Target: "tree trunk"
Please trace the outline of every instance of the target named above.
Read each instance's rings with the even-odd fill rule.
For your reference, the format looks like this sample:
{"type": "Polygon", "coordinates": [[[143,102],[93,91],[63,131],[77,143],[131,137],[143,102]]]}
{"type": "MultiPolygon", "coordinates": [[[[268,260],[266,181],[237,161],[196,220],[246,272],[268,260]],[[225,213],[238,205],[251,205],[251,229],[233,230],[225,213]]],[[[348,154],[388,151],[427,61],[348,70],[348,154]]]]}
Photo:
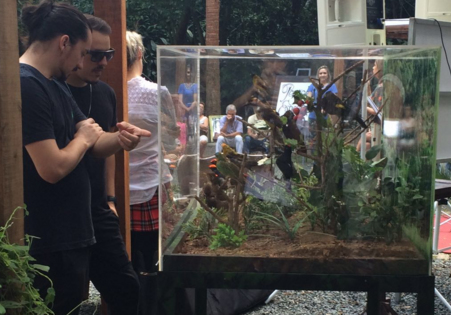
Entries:
{"type": "MultiPolygon", "coordinates": [[[[211,115],[216,115],[221,114],[220,93],[220,82],[219,59],[207,59],[206,72],[206,108],[210,116],[211,115]]],[[[206,0],[206,45],[215,46],[219,45],[219,27],[220,5],[220,0],[206,0]]]]}
{"type": "MultiPolygon", "coordinates": [[[[21,101],[18,56],[19,58],[18,45],[17,18],[17,2],[14,0],[7,0],[2,2],[0,9],[0,68],[3,80],[0,86],[0,127],[2,131],[0,135],[0,223],[3,227],[15,208],[23,205],[23,179],[22,146],[21,101]]],[[[23,238],[23,211],[18,211],[15,215],[14,225],[8,231],[10,241],[16,243],[21,243],[23,238]]]]}
{"type": "Polygon", "coordinates": [[[188,43],[186,39],[187,29],[188,29],[189,21],[191,20],[192,12],[192,8],[194,8],[194,1],[190,0],[185,0],[184,12],[181,19],[180,20],[175,37],[175,44],[178,45],[185,45],[188,43]]]}
{"type": "MultiPolygon", "coordinates": [[[[117,102],[117,115],[118,121],[128,120],[128,105],[127,82],[126,49],[126,42],[125,38],[126,28],[126,0],[111,0],[107,1],[101,0],[94,0],[94,9],[97,16],[105,20],[112,27],[111,44],[116,50],[115,56],[105,69],[101,79],[113,88],[116,94],[117,102]]],[[[120,219],[120,228],[127,250],[130,256],[131,243],[130,238],[129,178],[129,167],[128,152],[121,151],[116,154],[116,179],[115,184],[117,201],[118,205],[117,208],[120,219]]]]}

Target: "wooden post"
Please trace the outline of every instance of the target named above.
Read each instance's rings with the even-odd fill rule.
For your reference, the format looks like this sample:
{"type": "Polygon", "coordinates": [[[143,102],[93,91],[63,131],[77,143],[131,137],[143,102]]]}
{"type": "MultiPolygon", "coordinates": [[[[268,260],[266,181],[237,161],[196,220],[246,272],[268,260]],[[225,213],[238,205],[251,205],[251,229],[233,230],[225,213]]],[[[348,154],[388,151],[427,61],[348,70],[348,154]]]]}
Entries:
{"type": "MultiPolygon", "coordinates": [[[[221,112],[220,95],[220,74],[219,59],[207,59],[206,66],[206,107],[209,115],[217,115],[224,114],[221,112]]],[[[220,0],[206,0],[206,45],[210,45],[215,46],[219,45],[219,28],[220,6],[220,0]]]]}
{"type": "MultiPolygon", "coordinates": [[[[3,79],[0,85],[0,181],[0,225],[3,226],[8,219],[15,208],[23,205],[23,175],[22,152],[22,143],[21,96],[20,91],[18,39],[17,25],[17,4],[16,0],[4,0],[0,6],[0,71],[3,79]]],[[[23,238],[23,212],[19,211],[15,215],[14,225],[10,228],[8,233],[11,242],[20,243],[23,238]]]]}
{"type": "MultiPolygon", "coordinates": [[[[127,85],[126,44],[126,0],[94,0],[94,15],[101,18],[107,22],[112,28],[111,41],[111,45],[116,51],[114,58],[110,61],[101,78],[114,89],[117,99],[117,113],[118,121],[128,120],[128,102],[127,85]]],[[[124,151],[120,151],[116,156],[116,185],[117,209],[120,221],[121,232],[125,242],[127,251],[130,256],[130,219],[129,196],[129,164],[128,153],[124,151]]]]}

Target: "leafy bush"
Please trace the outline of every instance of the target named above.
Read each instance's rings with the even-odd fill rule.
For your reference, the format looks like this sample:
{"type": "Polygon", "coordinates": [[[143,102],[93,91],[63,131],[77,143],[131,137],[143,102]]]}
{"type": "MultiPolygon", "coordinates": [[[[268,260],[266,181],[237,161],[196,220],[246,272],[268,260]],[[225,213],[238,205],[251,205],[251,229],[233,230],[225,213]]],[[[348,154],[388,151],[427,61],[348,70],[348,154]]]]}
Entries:
{"type": "Polygon", "coordinates": [[[7,233],[7,229],[12,226],[14,214],[19,210],[25,208],[19,207],[14,210],[12,215],[3,227],[0,227],[0,314],[22,314],[20,315],[32,314],[36,315],[43,314],[55,314],[47,307],[54,301],[55,292],[52,285],[48,290],[44,301],[40,296],[39,292],[33,285],[34,280],[37,275],[44,276],[51,282],[49,278],[42,273],[42,271],[47,272],[49,267],[32,263],[36,260],[28,254],[32,237],[25,235],[27,245],[22,246],[10,243],[7,233]]]}
{"type": "Polygon", "coordinates": [[[210,249],[214,250],[220,247],[239,247],[247,238],[243,231],[239,232],[237,236],[235,232],[230,226],[220,223],[217,228],[213,230],[216,233],[212,237],[212,241],[210,245],[210,249]]]}

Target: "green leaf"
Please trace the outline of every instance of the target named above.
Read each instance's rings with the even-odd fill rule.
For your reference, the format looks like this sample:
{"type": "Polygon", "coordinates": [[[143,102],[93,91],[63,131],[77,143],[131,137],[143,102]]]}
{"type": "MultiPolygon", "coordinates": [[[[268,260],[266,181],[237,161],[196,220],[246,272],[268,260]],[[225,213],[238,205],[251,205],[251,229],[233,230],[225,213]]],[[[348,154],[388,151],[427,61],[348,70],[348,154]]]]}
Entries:
{"type": "Polygon", "coordinates": [[[164,38],[160,38],[160,40],[161,40],[163,44],[168,45],[168,41],[164,38]]]}
{"type": "Polygon", "coordinates": [[[418,194],[415,195],[411,198],[414,200],[420,199],[423,199],[423,196],[418,194]]]}
{"type": "Polygon", "coordinates": [[[53,287],[51,287],[47,289],[47,294],[45,298],[45,304],[48,305],[52,303],[53,303],[55,296],[55,291],[53,287]]]}
{"type": "Polygon", "coordinates": [[[304,169],[300,169],[299,171],[301,176],[304,177],[308,177],[309,175],[309,173],[304,169]]]}
{"type": "Polygon", "coordinates": [[[44,265],[36,264],[32,264],[32,266],[36,269],[46,272],[48,272],[50,269],[50,267],[44,265]]]}
{"type": "Polygon", "coordinates": [[[8,300],[4,301],[2,301],[2,306],[7,309],[17,309],[22,307],[27,303],[24,301],[19,302],[8,300]]]}
{"type": "Polygon", "coordinates": [[[284,123],[284,126],[287,122],[287,117],[284,116],[280,117],[280,118],[282,122],[283,125],[284,123]]]}
{"type": "Polygon", "coordinates": [[[384,168],[387,164],[388,160],[387,157],[382,158],[381,160],[373,162],[371,165],[371,167],[377,167],[384,168]]]}
{"type": "Polygon", "coordinates": [[[293,147],[296,147],[298,143],[297,140],[293,139],[284,139],[284,143],[287,145],[289,145],[293,147]]]}
{"type": "Polygon", "coordinates": [[[6,314],[6,310],[4,306],[0,303],[0,314],[6,314]]]}
{"type": "Polygon", "coordinates": [[[371,147],[366,153],[365,157],[367,160],[371,160],[377,156],[381,150],[382,149],[382,145],[378,145],[371,147]]]}

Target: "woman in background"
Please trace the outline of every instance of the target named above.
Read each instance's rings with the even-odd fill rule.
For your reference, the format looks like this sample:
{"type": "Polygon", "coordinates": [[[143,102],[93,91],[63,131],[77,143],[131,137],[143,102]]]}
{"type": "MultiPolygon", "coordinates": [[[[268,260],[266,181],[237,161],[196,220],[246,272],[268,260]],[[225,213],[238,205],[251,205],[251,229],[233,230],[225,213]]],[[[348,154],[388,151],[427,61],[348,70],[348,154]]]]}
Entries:
{"type": "MultiPolygon", "coordinates": [[[[159,111],[158,102],[158,85],[145,79],[141,76],[143,71],[143,58],[145,51],[141,35],[135,32],[126,31],[127,47],[127,73],[129,121],[144,129],[149,130],[153,135],[149,138],[142,138],[140,143],[136,148],[134,152],[129,155],[130,195],[132,262],[137,272],[156,272],[155,259],[158,249],[158,212],[159,196],[158,192],[159,178],[168,186],[172,178],[166,166],[162,168],[162,174],[159,174],[159,162],[158,127],[159,111]]],[[[162,86],[161,93],[169,94],[168,90],[162,86]]]]}
{"type": "MultiPolygon", "coordinates": [[[[328,67],[325,65],[323,65],[318,68],[317,73],[317,77],[322,88],[325,89],[332,79],[328,67]]],[[[310,134],[309,141],[310,139],[310,146],[313,146],[313,142],[316,135],[316,125],[317,119],[315,111],[311,111],[308,115],[310,134]]],[[[307,90],[307,96],[315,98],[314,99],[315,108],[318,102],[317,98],[318,96],[318,91],[312,83],[307,90]]],[[[337,87],[333,84],[324,92],[323,96],[330,92],[336,94],[338,93],[337,87]]],[[[323,118],[327,118],[327,114],[325,114],[323,118]]]]}
{"type": "Polygon", "coordinates": [[[183,109],[187,112],[188,112],[194,108],[195,108],[195,106],[191,107],[192,103],[197,101],[197,90],[198,88],[197,84],[192,82],[191,69],[191,65],[186,65],[185,83],[180,84],[178,91],[179,99],[181,105],[183,109]]]}
{"type": "Polygon", "coordinates": [[[200,131],[199,129],[200,134],[200,138],[199,149],[200,156],[202,159],[208,142],[208,132],[209,124],[208,117],[204,115],[205,104],[201,101],[199,104],[199,125],[200,131]]]}
{"type": "Polygon", "coordinates": [[[189,153],[192,153],[193,146],[197,140],[194,137],[196,126],[194,126],[197,116],[196,112],[197,110],[197,95],[198,85],[195,83],[193,83],[193,79],[191,71],[191,65],[188,64],[186,67],[185,79],[185,83],[180,84],[178,91],[179,99],[179,105],[185,112],[183,116],[187,129],[187,138],[189,145],[189,153]]]}

